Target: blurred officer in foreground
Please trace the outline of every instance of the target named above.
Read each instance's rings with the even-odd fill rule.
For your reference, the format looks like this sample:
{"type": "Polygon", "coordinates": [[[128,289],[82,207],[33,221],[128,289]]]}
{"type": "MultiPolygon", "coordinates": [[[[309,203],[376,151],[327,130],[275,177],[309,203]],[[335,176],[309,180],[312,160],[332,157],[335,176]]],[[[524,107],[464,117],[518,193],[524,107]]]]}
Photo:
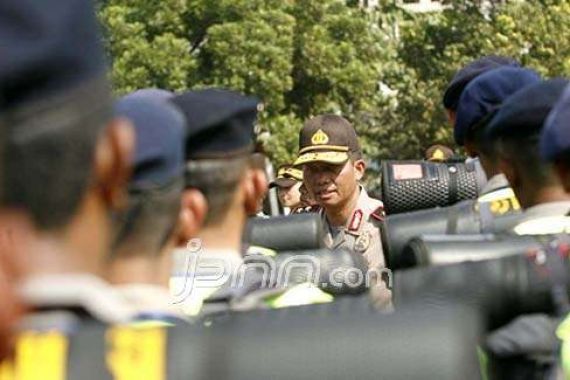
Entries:
{"type": "Polygon", "coordinates": [[[135,132],[134,170],[130,181],[128,208],[121,217],[113,252],[109,262],[108,279],[137,311],[136,321],[158,321],[175,323],[184,319],[180,310],[172,304],[168,287],[172,263],[171,256],[175,243],[175,234],[178,224],[183,184],[185,122],[183,115],[170,103],[155,96],[141,97],[136,92],[116,101],[115,112],[118,116],[129,119],[133,124],[135,132]]]}
{"type": "Polygon", "coordinates": [[[507,57],[491,55],[480,58],[471,62],[461,69],[457,71],[448,85],[443,97],[443,104],[450,123],[453,127],[455,126],[457,111],[461,95],[468,84],[474,79],[480,75],[494,69],[505,66],[508,67],[520,67],[520,64],[514,59],[507,57]]]}
{"type": "MultiPolygon", "coordinates": [[[[547,119],[540,138],[540,152],[543,159],[553,164],[566,191],[570,193],[570,90],[570,86],[567,86],[564,91],[560,99],[552,110],[547,119]]],[[[567,316],[565,320],[561,323],[556,332],[557,336],[562,342],[561,356],[564,373],[566,379],[570,379],[570,316],[567,316]]],[[[567,234],[570,229],[566,229],[567,234]]]]}
{"type": "MultiPolygon", "coordinates": [[[[564,225],[570,226],[564,215],[570,211],[570,201],[555,173],[553,166],[543,161],[539,154],[539,137],[546,117],[558,99],[568,82],[559,78],[535,84],[524,88],[507,99],[488,126],[485,136],[496,144],[500,168],[506,175],[524,211],[522,220],[518,220],[512,231],[520,235],[551,234],[564,232],[564,225]]],[[[557,344],[555,334],[558,319],[542,314],[532,314],[521,316],[505,326],[489,334],[486,340],[486,348],[493,357],[501,359],[496,364],[494,371],[501,374],[500,378],[532,378],[538,373],[552,371],[557,344]]]]}
{"type": "Polygon", "coordinates": [[[370,198],[360,183],[366,169],[357,135],[352,125],[344,118],[334,115],[320,115],[307,121],[300,132],[299,139],[299,156],[294,165],[303,167],[304,183],[321,208],[323,223],[327,229],[325,243],[330,249],[342,248],[361,253],[366,259],[370,268],[385,268],[385,261],[378,227],[384,216],[382,201],[370,198]]]}
{"type": "Polygon", "coordinates": [[[567,86],[559,100],[548,116],[540,140],[540,152],[543,159],[553,164],[556,171],[566,191],[570,194],[570,86],[567,86]]]}
{"type": "Polygon", "coordinates": [[[508,67],[503,67],[488,72],[479,76],[468,84],[463,92],[458,106],[454,134],[455,141],[459,145],[464,146],[469,156],[479,158],[488,179],[486,186],[482,190],[478,200],[480,203],[502,199],[511,199],[511,208],[518,209],[519,206],[505,176],[500,171],[496,149],[493,143],[485,138],[485,131],[491,119],[503,102],[510,96],[525,87],[539,82],[540,78],[538,74],[528,69],[508,67]]]}
{"type": "Polygon", "coordinates": [[[553,165],[542,160],[539,153],[539,136],[548,114],[561,95],[568,81],[561,79],[554,79],[527,87],[510,97],[503,105],[490,124],[487,130],[487,136],[495,142],[498,151],[499,163],[501,170],[506,176],[517,197],[524,212],[523,219],[513,228],[516,234],[550,234],[563,232],[565,216],[570,210],[570,199],[555,171],[553,165]]]}
{"type": "Polygon", "coordinates": [[[303,175],[302,171],[290,165],[283,165],[278,169],[277,176],[269,185],[269,189],[276,187],[278,198],[286,214],[295,213],[302,207],[300,189],[303,179],[303,175]]]}
{"type": "MultiPolygon", "coordinates": [[[[112,213],[120,212],[125,204],[133,137],[130,123],[112,117],[111,100],[92,5],[88,0],[54,0],[49,3],[49,12],[41,2],[15,1],[0,7],[0,12],[7,10],[9,17],[4,17],[0,29],[0,45],[3,49],[0,72],[11,70],[10,86],[4,99],[11,111],[3,116],[9,131],[3,169],[6,177],[3,188],[2,205],[22,210],[30,216],[33,229],[26,238],[26,250],[22,254],[28,266],[25,281],[19,292],[32,314],[25,321],[26,330],[17,345],[38,360],[17,361],[18,366],[36,367],[49,355],[51,368],[57,368],[65,358],[65,334],[79,330],[86,323],[97,322],[112,323],[129,321],[133,310],[99,277],[109,254],[113,232],[112,213]],[[43,331],[52,331],[48,339],[62,343],[42,352],[43,331]]],[[[45,378],[56,378],[49,371],[43,374],[45,378]]]]}
{"type": "MultiPolygon", "coordinates": [[[[263,289],[266,284],[254,271],[247,271],[241,254],[242,236],[248,216],[255,213],[260,199],[266,192],[267,182],[264,172],[253,166],[251,161],[254,145],[254,124],[256,120],[258,101],[231,91],[212,89],[191,91],[175,97],[173,101],[185,114],[188,125],[188,135],[186,141],[185,187],[199,192],[204,198],[203,208],[206,212],[203,227],[186,249],[191,253],[188,267],[178,265],[172,281],[176,296],[187,314],[208,316],[229,311],[271,306],[279,303],[279,298],[263,289]],[[270,297],[271,302],[258,294],[258,290],[270,297]]],[[[317,289],[311,289],[295,300],[296,304],[330,301],[330,296],[317,289]]],[[[287,290],[275,290],[279,295],[287,290]]]]}

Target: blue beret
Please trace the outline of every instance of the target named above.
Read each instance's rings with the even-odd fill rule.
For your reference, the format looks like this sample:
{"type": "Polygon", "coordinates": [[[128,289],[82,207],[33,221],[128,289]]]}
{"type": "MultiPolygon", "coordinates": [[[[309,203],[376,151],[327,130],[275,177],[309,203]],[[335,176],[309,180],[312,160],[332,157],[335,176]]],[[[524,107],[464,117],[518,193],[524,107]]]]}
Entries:
{"type": "Polygon", "coordinates": [[[490,56],[485,56],[470,63],[455,74],[448,86],[444,94],[443,101],[444,107],[447,109],[456,110],[458,106],[461,94],[468,83],[478,76],[490,70],[504,66],[515,67],[520,67],[520,64],[514,59],[507,57],[492,55],[490,56]]]}
{"type": "Polygon", "coordinates": [[[558,78],[542,82],[526,87],[512,96],[504,103],[487,128],[486,135],[490,138],[513,136],[522,137],[535,135],[539,134],[548,115],[554,105],[561,95],[568,81],[563,79],[558,78]]]}
{"type": "Polygon", "coordinates": [[[543,158],[548,161],[553,161],[563,154],[567,154],[570,150],[570,85],[565,87],[565,89],[561,97],[551,111],[546,121],[541,135],[540,146],[540,151],[543,158]]]}
{"type": "Polygon", "coordinates": [[[252,151],[255,141],[254,126],[257,114],[258,99],[244,96],[236,92],[218,89],[204,89],[206,90],[190,91],[174,97],[172,101],[184,114],[187,122],[186,159],[221,158],[252,151]]]}
{"type": "Polygon", "coordinates": [[[457,144],[463,145],[468,132],[479,123],[494,113],[508,97],[525,87],[532,84],[540,82],[540,76],[535,72],[529,69],[506,67],[493,70],[479,76],[470,83],[467,86],[462,93],[457,111],[456,121],[454,129],[454,137],[457,144]]]}
{"type": "Polygon", "coordinates": [[[185,121],[183,116],[170,102],[157,102],[156,100],[127,96],[115,101],[115,115],[130,119],[134,126],[136,141],[134,157],[134,173],[131,181],[132,187],[139,189],[145,189],[164,185],[178,177],[182,178],[184,163],[184,149],[185,121]]]}
{"type": "MultiPolygon", "coordinates": [[[[104,56],[94,12],[94,6],[90,0],[49,0],[49,2],[36,0],[0,1],[0,111],[19,106],[23,104],[48,97],[58,96],[63,92],[97,78],[103,80],[105,73],[104,56]]],[[[100,94],[94,94],[94,100],[102,101],[100,94]]],[[[92,106],[96,105],[90,100],[92,106]]]]}

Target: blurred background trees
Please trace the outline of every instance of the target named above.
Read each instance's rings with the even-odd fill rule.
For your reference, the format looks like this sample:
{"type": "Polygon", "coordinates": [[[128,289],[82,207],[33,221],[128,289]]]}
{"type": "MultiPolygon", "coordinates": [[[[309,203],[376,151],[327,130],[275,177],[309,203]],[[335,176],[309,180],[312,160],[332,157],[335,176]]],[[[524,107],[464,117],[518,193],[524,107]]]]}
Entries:
{"type": "Polygon", "coordinates": [[[341,114],[353,122],[362,137],[365,153],[369,160],[419,158],[427,147],[435,142],[453,145],[451,131],[446,122],[441,103],[442,93],[448,81],[460,66],[482,55],[493,54],[509,55],[548,77],[570,76],[570,2],[561,0],[501,1],[481,6],[479,1],[457,0],[450,2],[443,11],[432,13],[410,13],[397,6],[393,0],[381,0],[375,8],[364,8],[358,0],[108,0],[100,4],[99,15],[103,23],[116,94],[122,94],[138,88],[157,87],[178,91],[211,86],[222,86],[258,96],[265,105],[259,121],[262,140],[267,152],[277,165],[292,159],[296,153],[298,133],[304,119],[325,112],[341,114]]]}

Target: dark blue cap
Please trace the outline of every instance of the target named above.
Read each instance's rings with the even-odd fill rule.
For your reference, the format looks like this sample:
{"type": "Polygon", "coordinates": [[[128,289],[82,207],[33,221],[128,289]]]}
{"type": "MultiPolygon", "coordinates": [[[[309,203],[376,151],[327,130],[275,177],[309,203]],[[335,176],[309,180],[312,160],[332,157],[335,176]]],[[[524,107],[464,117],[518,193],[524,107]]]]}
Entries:
{"type": "Polygon", "coordinates": [[[514,59],[507,57],[492,55],[483,57],[472,62],[457,72],[449,84],[444,94],[443,101],[444,107],[447,109],[456,110],[458,106],[462,92],[469,83],[471,81],[478,76],[490,70],[504,66],[513,67],[520,67],[520,64],[514,59]]]}
{"type": "Polygon", "coordinates": [[[178,106],[184,114],[187,122],[186,159],[224,158],[244,153],[248,153],[253,150],[255,139],[254,128],[259,100],[255,98],[245,96],[236,92],[219,89],[204,89],[206,90],[190,91],[172,98],[172,102],[178,106]]]}
{"type": "Polygon", "coordinates": [[[532,85],[526,87],[507,99],[489,125],[486,131],[486,135],[492,139],[500,137],[523,137],[536,136],[539,134],[548,115],[560,97],[564,89],[568,83],[566,79],[557,78],[532,85]]]}
{"type": "Polygon", "coordinates": [[[551,111],[546,121],[541,135],[540,146],[541,157],[548,161],[554,161],[562,155],[567,155],[570,151],[570,85],[567,85],[562,95],[551,111]]]}
{"type": "Polygon", "coordinates": [[[135,96],[127,96],[118,100],[115,104],[115,112],[117,116],[128,118],[134,125],[136,141],[134,159],[134,172],[131,182],[132,187],[139,189],[152,189],[169,183],[178,177],[182,178],[184,163],[184,149],[185,121],[183,115],[170,102],[160,102],[135,96]]]}
{"type": "Polygon", "coordinates": [[[454,137],[457,144],[463,145],[468,132],[496,112],[503,102],[510,96],[527,86],[540,82],[540,77],[535,71],[523,68],[505,67],[493,70],[479,76],[470,83],[467,86],[462,93],[457,111],[456,121],[454,129],[454,137]]]}
{"type": "MultiPolygon", "coordinates": [[[[8,0],[0,2],[0,111],[20,106],[25,103],[58,95],[65,91],[96,78],[103,80],[105,73],[104,56],[101,45],[101,39],[95,18],[94,7],[90,0],[8,0]]],[[[101,98],[99,93],[93,98],[101,98]]]]}
{"type": "Polygon", "coordinates": [[[167,90],[156,88],[147,88],[143,89],[140,89],[133,92],[128,95],[129,98],[141,98],[148,99],[152,100],[165,101],[169,100],[174,97],[174,93],[167,90]]]}

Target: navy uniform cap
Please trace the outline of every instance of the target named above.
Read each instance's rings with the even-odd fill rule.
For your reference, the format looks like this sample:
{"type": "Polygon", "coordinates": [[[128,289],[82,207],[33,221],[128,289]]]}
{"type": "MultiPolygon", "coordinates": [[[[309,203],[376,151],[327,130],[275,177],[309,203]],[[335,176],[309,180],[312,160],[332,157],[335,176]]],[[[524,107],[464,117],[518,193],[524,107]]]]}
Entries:
{"type": "Polygon", "coordinates": [[[503,67],[488,72],[479,76],[470,83],[464,90],[461,96],[457,111],[456,121],[454,129],[454,137],[457,144],[463,145],[466,137],[471,129],[478,127],[496,112],[504,101],[513,94],[530,85],[535,84],[540,82],[540,77],[535,71],[523,68],[503,67]]]}
{"type": "Polygon", "coordinates": [[[494,55],[493,55],[483,57],[472,62],[463,68],[457,71],[446,90],[443,97],[443,104],[446,109],[455,110],[457,109],[462,92],[469,83],[471,81],[478,76],[486,72],[503,66],[512,67],[520,67],[520,64],[512,58],[494,55]]]}
{"type": "Polygon", "coordinates": [[[186,154],[186,159],[225,158],[239,154],[252,152],[254,145],[255,134],[254,129],[259,101],[255,98],[245,96],[233,91],[218,89],[204,89],[206,90],[190,91],[174,97],[172,101],[184,114],[187,123],[186,154]]]}
{"type": "Polygon", "coordinates": [[[156,88],[147,88],[143,89],[140,89],[133,92],[126,96],[130,98],[139,98],[148,99],[156,101],[166,101],[174,97],[174,93],[170,91],[162,89],[156,88]]]}
{"type": "Polygon", "coordinates": [[[177,178],[182,178],[184,163],[184,149],[185,121],[183,116],[176,107],[168,102],[159,102],[134,96],[127,96],[115,101],[115,115],[127,118],[133,123],[135,132],[134,172],[131,182],[131,187],[138,189],[150,189],[168,184],[177,178]]]}
{"type": "Polygon", "coordinates": [[[489,138],[506,137],[519,137],[534,136],[539,134],[548,115],[560,97],[564,89],[568,83],[566,79],[556,78],[530,86],[516,93],[505,102],[488,127],[486,133],[489,138]]]}
{"type": "MultiPolygon", "coordinates": [[[[53,0],[47,1],[27,0],[0,1],[0,112],[31,102],[59,95],[64,91],[96,78],[102,81],[105,74],[104,56],[101,44],[101,39],[95,17],[92,0],[53,0]]],[[[93,106],[96,99],[101,99],[101,94],[94,94],[93,99],[88,102],[93,106]]]]}
{"type": "Polygon", "coordinates": [[[540,144],[540,150],[542,158],[548,161],[553,161],[560,157],[570,152],[570,85],[567,85],[561,97],[551,111],[546,121],[541,135],[540,144]]]}

